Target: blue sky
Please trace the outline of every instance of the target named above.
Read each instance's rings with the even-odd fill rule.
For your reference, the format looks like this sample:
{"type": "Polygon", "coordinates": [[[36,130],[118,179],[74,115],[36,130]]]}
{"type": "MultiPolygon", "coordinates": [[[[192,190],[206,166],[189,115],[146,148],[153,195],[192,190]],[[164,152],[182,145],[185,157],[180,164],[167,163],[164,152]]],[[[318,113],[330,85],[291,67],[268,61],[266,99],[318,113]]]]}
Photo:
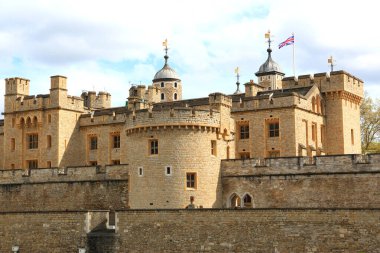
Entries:
{"type": "MultiPolygon", "coordinates": [[[[213,1],[204,0],[180,1],[150,1],[146,0],[132,1],[72,1],[38,0],[32,1],[0,0],[0,79],[17,76],[31,79],[31,94],[45,94],[49,92],[50,76],[60,74],[68,77],[69,95],[80,95],[82,90],[106,90],[112,94],[112,106],[120,106],[124,104],[131,84],[150,84],[154,75],[163,65],[163,53],[162,42],[166,37],[169,42],[169,63],[178,73],[183,81],[183,98],[203,97],[213,92],[233,93],[236,88],[234,70],[238,65],[241,71],[241,81],[257,80],[254,74],[267,57],[264,35],[269,28],[274,36],[273,59],[279,63],[287,76],[292,76],[292,49],[290,45],[279,50],[275,46],[294,32],[296,43],[296,75],[330,71],[326,60],[331,54],[336,60],[336,70],[342,69],[362,79],[365,83],[365,89],[373,98],[380,98],[380,37],[375,31],[375,24],[380,23],[380,18],[375,8],[368,8],[374,4],[368,0],[351,2],[335,1],[253,1],[247,0],[231,1],[227,0],[213,1]]],[[[0,87],[0,95],[4,95],[4,82],[0,87]]],[[[0,99],[0,107],[3,112],[3,99],[0,99]]]]}

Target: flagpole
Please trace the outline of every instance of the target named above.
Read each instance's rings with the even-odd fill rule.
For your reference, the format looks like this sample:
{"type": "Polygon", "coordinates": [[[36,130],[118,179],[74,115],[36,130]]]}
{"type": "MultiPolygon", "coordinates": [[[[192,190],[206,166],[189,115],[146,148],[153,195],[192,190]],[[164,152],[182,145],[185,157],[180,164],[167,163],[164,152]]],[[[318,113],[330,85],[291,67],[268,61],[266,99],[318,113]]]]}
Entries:
{"type": "MultiPolygon", "coordinates": [[[[293,74],[295,78],[295,40],[293,43],[293,74]]],[[[294,36],[294,32],[291,34],[294,36]]],[[[292,38],[296,39],[294,37],[292,38]]]]}

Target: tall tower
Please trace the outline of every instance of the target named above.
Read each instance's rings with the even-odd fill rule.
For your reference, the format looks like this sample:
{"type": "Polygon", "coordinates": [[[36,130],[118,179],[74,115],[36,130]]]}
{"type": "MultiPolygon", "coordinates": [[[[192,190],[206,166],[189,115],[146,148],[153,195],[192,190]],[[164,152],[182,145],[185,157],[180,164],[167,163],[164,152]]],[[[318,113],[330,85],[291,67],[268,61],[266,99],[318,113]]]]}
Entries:
{"type": "Polygon", "coordinates": [[[268,57],[266,61],[261,65],[259,69],[255,74],[258,78],[258,84],[264,87],[264,89],[269,90],[281,89],[282,87],[282,79],[284,75],[278,63],[276,63],[273,59],[272,61],[271,52],[272,52],[271,45],[270,32],[268,31],[265,35],[266,38],[268,38],[268,47],[267,51],[268,53],[268,57]]]}
{"type": "Polygon", "coordinates": [[[169,102],[183,99],[182,98],[182,84],[180,79],[175,70],[171,68],[168,64],[168,44],[166,39],[163,43],[164,48],[165,52],[165,57],[164,55],[165,63],[163,68],[156,73],[153,80],[153,86],[160,89],[160,102],[169,102]]]}

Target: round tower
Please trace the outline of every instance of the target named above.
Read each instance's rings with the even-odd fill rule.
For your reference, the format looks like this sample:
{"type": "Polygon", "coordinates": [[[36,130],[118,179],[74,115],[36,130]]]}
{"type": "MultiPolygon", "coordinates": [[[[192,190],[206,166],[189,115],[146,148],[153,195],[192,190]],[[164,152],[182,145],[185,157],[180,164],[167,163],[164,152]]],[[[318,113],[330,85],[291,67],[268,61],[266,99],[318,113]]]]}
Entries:
{"type": "Polygon", "coordinates": [[[210,100],[212,99],[210,109],[206,110],[179,107],[162,109],[153,107],[152,110],[141,110],[128,113],[126,119],[126,142],[127,158],[130,170],[129,175],[130,183],[129,201],[130,207],[135,209],[146,208],[185,208],[190,202],[190,196],[195,198],[194,204],[206,208],[221,207],[221,189],[220,160],[228,158],[229,149],[233,150],[229,126],[230,121],[226,122],[225,112],[231,108],[231,101],[228,97],[217,94],[212,94],[210,100]]]}
{"type": "Polygon", "coordinates": [[[165,63],[163,68],[156,73],[153,80],[153,86],[159,88],[160,88],[160,102],[169,102],[183,99],[182,98],[182,85],[181,80],[175,70],[170,67],[168,63],[169,56],[167,55],[168,50],[167,43],[167,39],[163,44],[165,48],[165,57],[164,55],[165,63]]]}

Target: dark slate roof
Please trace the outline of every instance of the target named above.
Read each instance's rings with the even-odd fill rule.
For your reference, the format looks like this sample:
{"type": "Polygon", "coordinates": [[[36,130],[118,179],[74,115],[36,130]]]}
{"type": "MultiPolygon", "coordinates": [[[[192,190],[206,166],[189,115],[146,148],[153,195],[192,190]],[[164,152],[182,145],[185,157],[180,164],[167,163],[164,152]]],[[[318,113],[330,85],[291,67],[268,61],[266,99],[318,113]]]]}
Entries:
{"type": "Polygon", "coordinates": [[[157,103],[153,105],[153,110],[159,110],[165,108],[170,108],[174,107],[176,108],[181,107],[185,108],[186,107],[200,106],[209,104],[209,98],[207,97],[203,97],[205,98],[201,98],[193,99],[183,100],[168,102],[163,102],[157,103]]]}
{"type": "Polygon", "coordinates": [[[287,96],[292,95],[295,93],[304,96],[308,93],[313,86],[309,86],[305,87],[301,87],[284,89],[270,90],[262,91],[258,92],[256,97],[264,96],[268,95],[272,93],[274,97],[283,96],[287,96]]]}
{"type": "MultiPolygon", "coordinates": [[[[124,113],[128,111],[128,108],[126,107],[112,107],[114,108],[99,109],[94,111],[94,116],[108,115],[112,115],[114,111],[116,113],[114,114],[119,114],[124,113]]],[[[89,113],[87,114],[82,114],[81,117],[90,117],[91,114],[89,113]]]]}

